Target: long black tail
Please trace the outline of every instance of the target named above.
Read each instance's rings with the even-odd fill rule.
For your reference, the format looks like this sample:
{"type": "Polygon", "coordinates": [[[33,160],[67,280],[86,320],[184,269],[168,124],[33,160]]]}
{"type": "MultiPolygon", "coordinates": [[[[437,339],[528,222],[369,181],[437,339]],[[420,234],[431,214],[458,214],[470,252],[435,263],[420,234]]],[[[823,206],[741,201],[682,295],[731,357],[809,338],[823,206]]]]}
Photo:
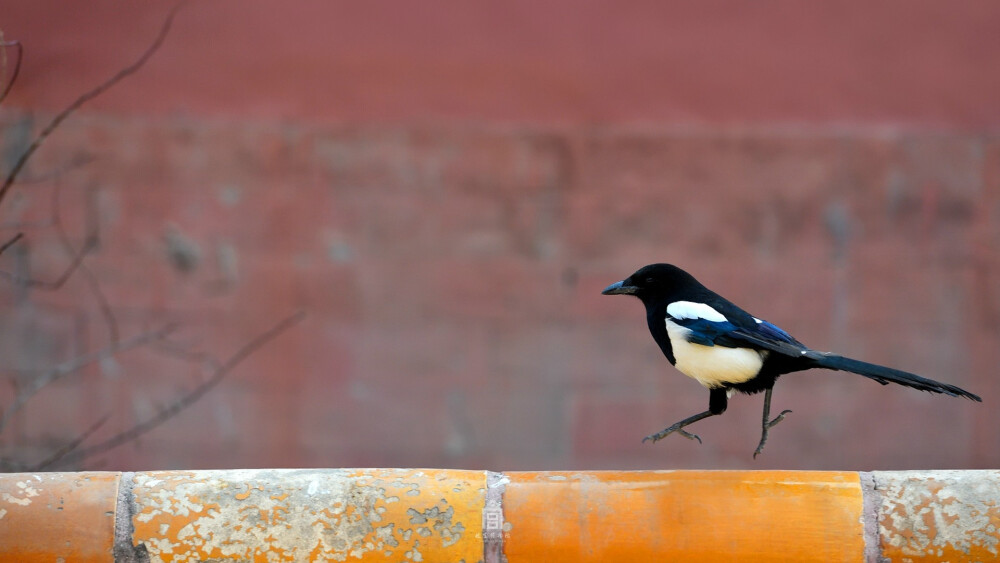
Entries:
{"type": "Polygon", "coordinates": [[[980,397],[956,386],[921,377],[912,373],[848,358],[834,354],[813,351],[809,351],[802,355],[814,361],[816,367],[852,372],[874,380],[884,385],[894,383],[920,390],[952,396],[961,396],[978,402],[982,401],[980,397]]]}

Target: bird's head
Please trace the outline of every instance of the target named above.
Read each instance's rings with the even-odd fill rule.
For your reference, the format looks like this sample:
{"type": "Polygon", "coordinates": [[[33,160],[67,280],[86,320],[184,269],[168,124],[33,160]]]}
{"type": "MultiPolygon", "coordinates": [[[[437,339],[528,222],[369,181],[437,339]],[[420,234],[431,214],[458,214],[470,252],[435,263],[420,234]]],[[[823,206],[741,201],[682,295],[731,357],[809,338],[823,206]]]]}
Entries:
{"type": "Polygon", "coordinates": [[[700,283],[695,280],[690,274],[673,265],[660,263],[648,265],[643,267],[625,279],[610,285],[601,292],[605,295],[634,295],[647,304],[652,304],[671,297],[678,292],[691,287],[701,287],[700,283]]]}

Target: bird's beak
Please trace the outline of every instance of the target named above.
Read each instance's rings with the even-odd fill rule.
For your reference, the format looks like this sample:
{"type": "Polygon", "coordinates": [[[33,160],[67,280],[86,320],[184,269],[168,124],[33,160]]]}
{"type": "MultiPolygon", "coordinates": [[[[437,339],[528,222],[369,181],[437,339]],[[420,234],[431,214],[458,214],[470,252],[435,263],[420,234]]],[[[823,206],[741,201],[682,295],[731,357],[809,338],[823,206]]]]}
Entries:
{"type": "Polygon", "coordinates": [[[633,295],[636,293],[637,287],[626,284],[625,280],[623,280],[610,285],[603,290],[602,295],[630,294],[633,295]]]}

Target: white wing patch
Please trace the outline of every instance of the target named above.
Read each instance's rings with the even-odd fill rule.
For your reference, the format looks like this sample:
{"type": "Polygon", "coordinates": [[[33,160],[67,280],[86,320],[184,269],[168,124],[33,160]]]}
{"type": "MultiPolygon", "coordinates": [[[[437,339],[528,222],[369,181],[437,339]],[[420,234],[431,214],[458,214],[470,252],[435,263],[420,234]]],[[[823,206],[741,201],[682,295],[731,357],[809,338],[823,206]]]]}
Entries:
{"type": "Polygon", "coordinates": [[[666,309],[668,315],[676,319],[702,319],[714,322],[727,322],[726,317],[707,304],[685,301],[678,301],[669,304],[666,309]]]}
{"type": "Polygon", "coordinates": [[[666,319],[666,327],[675,358],[675,367],[684,374],[696,380],[705,387],[710,389],[746,382],[757,375],[769,353],[767,351],[748,348],[732,348],[721,346],[706,346],[686,341],[690,330],[666,319]]]}

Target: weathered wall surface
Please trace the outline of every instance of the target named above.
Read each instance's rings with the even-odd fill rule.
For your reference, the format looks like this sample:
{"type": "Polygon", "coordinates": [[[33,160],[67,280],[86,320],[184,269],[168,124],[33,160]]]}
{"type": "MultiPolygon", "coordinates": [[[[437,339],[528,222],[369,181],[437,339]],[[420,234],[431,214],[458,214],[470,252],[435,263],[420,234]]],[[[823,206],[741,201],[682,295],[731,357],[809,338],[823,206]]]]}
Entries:
{"type": "MultiPolygon", "coordinates": [[[[776,5],[778,20],[717,8],[645,6],[619,12],[601,4],[536,14],[529,7],[416,10],[392,4],[316,4],[289,14],[246,3],[212,2],[185,6],[162,52],[145,69],[65,124],[38,155],[21,187],[0,209],[0,225],[27,227],[29,248],[0,257],[8,272],[29,259],[32,275],[51,280],[67,262],[65,253],[47,226],[53,189],[60,188],[69,232],[81,233],[86,189],[95,188],[102,247],[87,261],[127,335],[169,319],[185,323],[180,337],[224,356],[291,310],[307,310],[307,321],[263,350],[196,406],[140,441],[98,460],[109,469],[292,466],[435,466],[507,469],[766,467],[817,469],[995,467],[1000,461],[995,366],[1000,365],[1000,147],[995,76],[997,8],[971,3],[960,13],[909,4],[899,26],[896,12],[807,13],[776,5]],[[983,396],[985,405],[875,384],[858,376],[819,372],[783,378],[775,394],[775,408],[796,411],[774,431],[762,459],[749,457],[759,436],[760,398],[735,398],[725,416],[697,424],[704,446],[678,438],[643,446],[641,437],[706,407],[708,393],[670,368],[648,336],[638,302],[599,296],[600,289],[652,260],[677,263],[758,316],[780,324],[806,343],[955,383],[983,396]]],[[[1,117],[6,164],[59,106],[134,58],[156,31],[167,5],[48,3],[6,5],[2,30],[28,46],[21,80],[1,117]]],[[[34,455],[109,411],[116,429],[148,415],[205,376],[199,368],[141,349],[48,389],[3,435],[5,447],[34,455]]],[[[56,294],[4,291],[4,368],[14,373],[104,345],[107,328],[82,279],[56,294]]]]}

